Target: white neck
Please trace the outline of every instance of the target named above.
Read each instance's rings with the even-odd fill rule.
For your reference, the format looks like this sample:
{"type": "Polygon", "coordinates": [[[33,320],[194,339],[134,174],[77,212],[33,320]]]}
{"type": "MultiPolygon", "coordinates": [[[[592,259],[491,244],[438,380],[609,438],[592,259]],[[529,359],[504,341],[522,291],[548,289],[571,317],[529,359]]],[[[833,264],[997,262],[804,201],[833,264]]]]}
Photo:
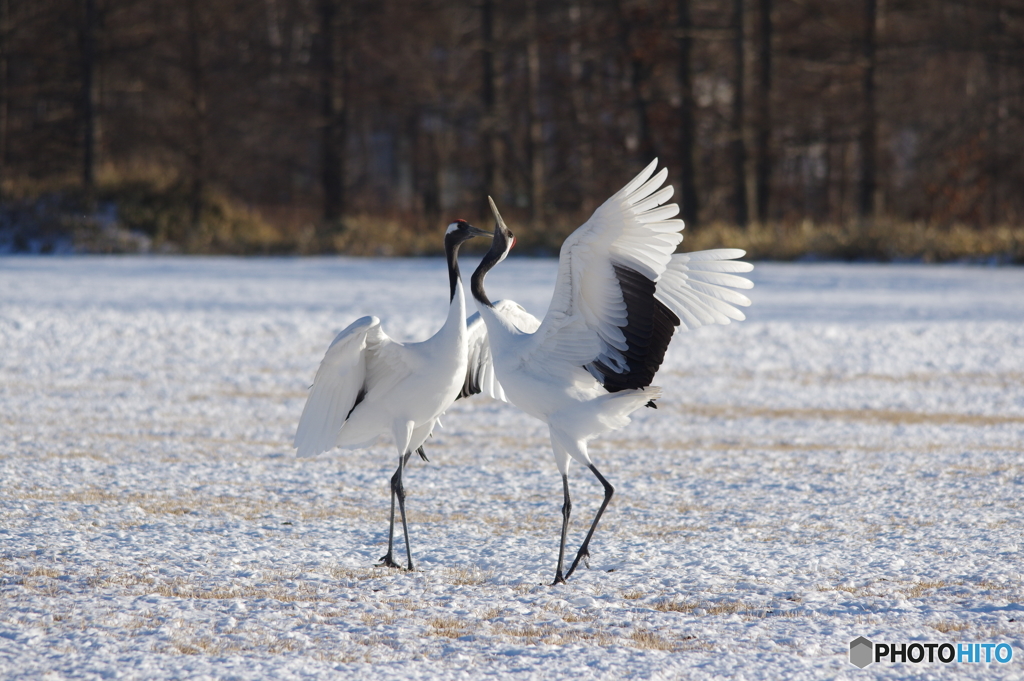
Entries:
{"type": "Polygon", "coordinates": [[[442,336],[446,337],[457,336],[465,336],[466,332],[466,306],[463,285],[460,279],[456,281],[454,294],[451,299],[448,314],[445,323],[435,336],[436,337],[442,336]]]}

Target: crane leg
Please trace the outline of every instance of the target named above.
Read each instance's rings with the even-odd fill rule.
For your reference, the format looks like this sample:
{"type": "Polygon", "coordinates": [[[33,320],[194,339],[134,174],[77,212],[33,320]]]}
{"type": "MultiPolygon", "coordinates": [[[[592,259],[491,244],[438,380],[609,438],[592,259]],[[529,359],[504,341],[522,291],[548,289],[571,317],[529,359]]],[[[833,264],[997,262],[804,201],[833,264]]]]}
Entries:
{"type": "Polygon", "coordinates": [[[404,458],[400,459],[400,463],[397,475],[397,485],[394,492],[397,497],[401,516],[408,563],[408,571],[414,571],[414,566],[411,551],[406,515],[405,502],[406,495],[402,481],[404,466],[405,462],[407,462],[411,452],[407,452],[404,458]]]}
{"type": "MultiPolygon", "coordinates": [[[[395,513],[396,485],[401,487],[401,475],[405,464],[411,456],[411,452],[407,452],[404,456],[399,458],[399,466],[395,473],[391,479],[391,504],[388,543],[388,549],[386,555],[381,558],[378,567],[386,567],[398,568],[402,567],[393,561],[393,545],[395,513]]],[[[404,527],[405,520],[403,503],[402,515],[404,527]]],[[[404,488],[403,490],[403,501],[404,503],[404,488]]]]}
{"type": "Polygon", "coordinates": [[[572,505],[569,492],[568,478],[566,473],[562,475],[564,498],[562,510],[563,521],[561,531],[560,543],[556,573],[552,586],[559,584],[565,583],[565,575],[563,575],[563,569],[566,539],[572,505]]]}
{"type": "Polygon", "coordinates": [[[587,465],[604,487],[604,499],[595,517],[588,533],[565,577],[570,577],[576,569],[581,559],[585,560],[585,564],[589,567],[589,544],[601,517],[609,503],[614,493],[614,488],[604,477],[593,464],[587,465]]]}

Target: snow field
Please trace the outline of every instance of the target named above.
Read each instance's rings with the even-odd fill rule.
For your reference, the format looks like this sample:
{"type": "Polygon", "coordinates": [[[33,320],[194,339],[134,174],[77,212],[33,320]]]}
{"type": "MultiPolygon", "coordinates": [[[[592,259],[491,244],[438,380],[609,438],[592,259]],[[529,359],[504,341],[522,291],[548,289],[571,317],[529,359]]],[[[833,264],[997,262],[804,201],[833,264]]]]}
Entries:
{"type": "MultiPolygon", "coordinates": [[[[1021,499],[1024,483],[1024,272],[1018,269],[823,264],[757,265],[748,322],[678,334],[656,382],[666,390],[657,410],[638,411],[631,426],[591,443],[592,456],[617,491],[592,543],[593,560],[565,586],[549,587],[557,551],[562,489],[544,426],[508,405],[478,398],[456,402],[426,447],[430,464],[413,459],[406,480],[415,574],[375,568],[387,539],[388,485],[397,454],[388,440],[364,451],[296,460],[289,444],[316,368],[334,334],[360,315],[376,314],[395,339],[422,339],[442,324],[448,283],[441,260],[141,258],[0,258],[0,678],[477,678],[485,675],[518,678],[1019,678],[1024,660],[1021,499]],[[1008,642],[1015,648],[1011,664],[875,664],[861,671],[847,663],[848,642],[861,634],[875,641],[1008,642]]],[[[512,259],[494,270],[487,290],[543,315],[555,273],[555,261],[512,259]]],[[[590,472],[574,467],[571,550],[578,546],[602,495],[590,472]]]]}

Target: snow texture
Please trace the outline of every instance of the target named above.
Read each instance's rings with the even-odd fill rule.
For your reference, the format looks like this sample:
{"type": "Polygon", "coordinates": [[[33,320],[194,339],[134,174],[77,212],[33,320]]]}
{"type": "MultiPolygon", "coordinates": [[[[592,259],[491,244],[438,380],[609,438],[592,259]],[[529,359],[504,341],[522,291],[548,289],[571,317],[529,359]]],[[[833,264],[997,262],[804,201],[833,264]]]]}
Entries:
{"type": "MultiPolygon", "coordinates": [[[[298,459],[290,445],[315,370],[333,336],[358,317],[374,313],[396,340],[423,339],[441,326],[447,309],[448,282],[441,259],[0,258],[0,678],[162,679],[721,678],[1021,678],[1024,661],[1024,515],[1024,270],[959,266],[798,264],[758,264],[748,321],[678,333],[655,382],[666,392],[655,410],[640,410],[629,427],[593,442],[590,453],[618,491],[593,540],[591,569],[580,569],[565,586],[552,587],[562,494],[545,427],[506,404],[480,396],[456,402],[425,447],[431,463],[412,458],[406,477],[415,574],[372,567],[385,550],[390,476],[398,459],[387,440],[365,450],[298,459]],[[875,641],[1006,642],[1015,650],[1010,664],[876,663],[861,671],[847,662],[849,641],[862,635],[875,641]]],[[[494,298],[515,298],[537,317],[544,314],[556,273],[555,260],[510,260],[487,279],[494,298]]],[[[602,495],[590,471],[574,467],[571,548],[578,546],[602,495]]]]}

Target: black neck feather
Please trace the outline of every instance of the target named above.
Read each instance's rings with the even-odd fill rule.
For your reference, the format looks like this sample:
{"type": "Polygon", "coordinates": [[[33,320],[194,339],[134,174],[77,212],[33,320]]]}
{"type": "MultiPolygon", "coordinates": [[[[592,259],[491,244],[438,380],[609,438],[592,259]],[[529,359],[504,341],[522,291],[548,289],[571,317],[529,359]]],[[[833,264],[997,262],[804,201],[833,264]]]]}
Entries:
{"type": "Polygon", "coordinates": [[[458,251],[463,241],[451,235],[445,237],[445,247],[450,283],[450,303],[454,298],[457,284],[460,280],[460,272],[458,262],[458,251]]]}
{"type": "Polygon", "coordinates": [[[501,258],[504,253],[503,247],[495,248],[498,244],[499,239],[495,238],[491,248],[486,254],[474,272],[471,278],[471,292],[475,299],[481,303],[489,307],[493,307],[492,303],[489,299],[484,288],[484,279],[487,274],[501,258]]]}

